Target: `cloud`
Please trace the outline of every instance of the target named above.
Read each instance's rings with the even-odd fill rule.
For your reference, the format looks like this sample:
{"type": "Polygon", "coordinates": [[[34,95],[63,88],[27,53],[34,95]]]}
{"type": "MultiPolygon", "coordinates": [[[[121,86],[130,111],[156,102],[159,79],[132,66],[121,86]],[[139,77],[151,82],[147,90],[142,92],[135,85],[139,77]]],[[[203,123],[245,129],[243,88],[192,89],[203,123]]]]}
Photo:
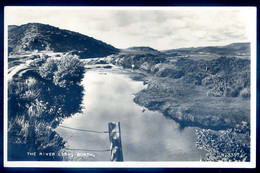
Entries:
{"type": "Polygon", "coordinates": [[[44,23],[59,27],[63,29],[69,29],[98,39],[119,48],[125,48],[138,45],[149,46],[158,49],[168,49],[182,47],[192,47],[225,44],[233,42],[238,42],[249,41],[250,29],[252,14],[247,12],[251,9],[235,8],[226,9],[220,8],[213,9],[209,8],[183,8],[153,8],[148,10],[147,8],[99,8],[69,7],[64,8],[60,7],[11,7],[6,10],[6,15],[8,24],[14,24],[18,25],[30,22],[37,22],[44,23]]]}

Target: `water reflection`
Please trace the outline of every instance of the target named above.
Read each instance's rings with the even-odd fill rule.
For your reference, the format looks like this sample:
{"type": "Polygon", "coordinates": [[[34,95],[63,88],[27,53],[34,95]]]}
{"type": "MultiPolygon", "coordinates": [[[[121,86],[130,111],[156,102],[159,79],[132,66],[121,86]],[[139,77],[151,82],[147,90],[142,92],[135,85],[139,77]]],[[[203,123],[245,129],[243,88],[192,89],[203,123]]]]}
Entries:
{"type": "MultiPolygon", "coordinates": [[[[93,69],[88,71],[85,75],[83,82],[85,90],[83,101],[84,108],[83,113],[77,114],[72,117],[65,120],[62,125],[81,129],[102,130],[108,130],[108,122],[116,121],[120,121],[121,127],[123,153],[125,161],[187,161],[200,160],[200,153],[195,146],[196,139],[195,128],[189,127],[180,132],[179,125],[172,120],[167,119],[160,113],[147,110],[144,111],[143,108],[133,102],[134,94],[145,88],[142,81],[132,81],[130,74],[122,74],[117,66],[110,69],[93,69]]],[[[109,143],[108,134],[98,134],[78,132],[59,127],[56,130],[63,139],[67,142],[65,148],[78,149],[101,150],[109,149],[109,143]]],[[[95,157],[81,157],[80,160],[95,161],[109,161],[110,156],[110,152],[86,152],[95,155],[95,157]]],[[[79,158],[71,158],[71,160],[79,160],[79,158]]]]}

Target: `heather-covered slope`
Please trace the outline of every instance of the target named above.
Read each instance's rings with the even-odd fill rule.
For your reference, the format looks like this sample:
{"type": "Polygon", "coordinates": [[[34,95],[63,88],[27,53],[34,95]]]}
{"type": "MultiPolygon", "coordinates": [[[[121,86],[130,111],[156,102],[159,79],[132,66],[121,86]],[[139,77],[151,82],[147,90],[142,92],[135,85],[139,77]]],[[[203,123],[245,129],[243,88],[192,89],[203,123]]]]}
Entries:
{"type": "Polygon", "coordinates": [[[82,34],[66,30],[59,29],[59,28],[48,25],[37,23],[29,23],[24,25],[18,26],[13,25],[8,27],[8,48],[9,54],[21,54],[27,51],[33,52],[34,51],[42,51],[44,50],[56,52],[70,52],[78,55],[82,58],[104,57],[118,52],[118,50],[112,46],[88,36],[82,35],[82,34]]]}

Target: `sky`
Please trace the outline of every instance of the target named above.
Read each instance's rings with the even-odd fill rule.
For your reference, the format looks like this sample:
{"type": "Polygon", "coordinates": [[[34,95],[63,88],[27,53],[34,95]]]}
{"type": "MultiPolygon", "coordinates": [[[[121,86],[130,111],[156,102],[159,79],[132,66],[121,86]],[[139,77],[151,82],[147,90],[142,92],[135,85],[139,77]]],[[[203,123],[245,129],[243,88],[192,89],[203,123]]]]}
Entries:
{"type": "Polygon", "coordinates": [[[255,8],[246,7],[242,8],[225,8],[221,7],[217,8],[194,8],[154,7],[150,8],[138,7],[60,7],[5,7],[5,25],[19,25],[34,22],[52,25],[61,29],[65,29],[81,33],[112,45],[117,48],[126,48],[134,46],[148,46],[159,50],[163,50],[186,47],[213,46],[218,46],[225,45],[236,42],[250,42],[254,36],[254,25],[256,21],[255,16],[255,8]]]}

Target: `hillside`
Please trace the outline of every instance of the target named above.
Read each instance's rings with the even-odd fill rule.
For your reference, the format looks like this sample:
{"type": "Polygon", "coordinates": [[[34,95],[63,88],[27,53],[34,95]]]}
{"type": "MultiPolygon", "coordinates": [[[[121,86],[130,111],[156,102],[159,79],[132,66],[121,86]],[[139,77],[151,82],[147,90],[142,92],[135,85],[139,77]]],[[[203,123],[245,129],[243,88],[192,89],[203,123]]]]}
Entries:
{"type": "Polygon", "coordinates": [[[215,46],[201,47],[193,48],[195,47],[187,48],[174,49],[162,51],[164,53],[168,55],[172,55],[197,54],[213,54],[225,56],[250,56],[250,43],[246,43],[234,43],[224,46],[215,46]]]}
{"type": "Polygon", "coordinates": [[[27,51],[34,52],[48,50],[46,51],[61,52],[70,52],[78,55],[82,58],[104,57],[118,52],[118,49],[114,48],[114,47],[103,42],[87,36],[74,32],[57,28],[52,26],[38,23],[30,23],[19,26],[14,25],[8,26],[8,51],[9,55],[16,54],[22,54],[27,51]]]}
{"type": "Polygon", "coordinates": [[[146,47],[143,46],[139,47],[132,47],[125,49],[121,50],[120,53],[122,54],[126,53],[124,54],[133,54],[131,55],[138,54],[148,54],[157,55],[161,54],[161,52],[157,50],[150,47],[146,47]]]}

